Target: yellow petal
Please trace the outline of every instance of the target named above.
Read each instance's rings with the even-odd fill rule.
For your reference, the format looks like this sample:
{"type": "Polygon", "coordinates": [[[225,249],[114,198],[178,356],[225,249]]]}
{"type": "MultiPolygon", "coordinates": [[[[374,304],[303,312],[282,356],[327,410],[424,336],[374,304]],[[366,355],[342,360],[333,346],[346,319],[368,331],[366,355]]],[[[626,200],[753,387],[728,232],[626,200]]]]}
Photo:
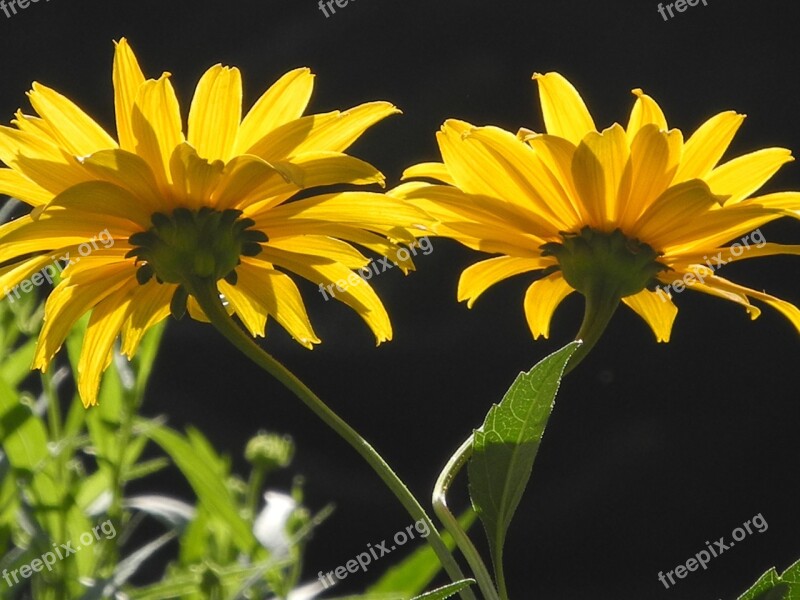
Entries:
{"type": "Polygon", "coordinates": [[[540,100],[547,133],[564,138],[577,146],[587,134],[596,130],[593,120],[585,104],[576,89],[560,73],[552,72],[544,75],[534,74],[533,78],[538,82],[540,100]]]}
{"type": "Polygon", "coordinates": [[[139,88],[145,80],[136,58],[126,39],[122,38],[115,45],[115,51],[112,77],[115,97],[114,98],[117,132],[121,148],[133,152],[137,144],[132,125],[132,114],[134,102],[137,96],[139,88]]]}
{"type": "Polygon", "coordinates": [[[131,270],[128,264],[118,264],[95,270],[98,272],[82,278],[80,285],[68,285],[64,282],[55,287],[48,297],[45,307],[44,325],[40,334],[34,355],[33,368],[44,370],[50,360],[60,348],[66,336],[80,317],[131,279],[131,270]]]}
{"type": "Polygon", "coordinates": [[[84,156],[100,150],[117,147],[117,143],[90,117],[81,109],[68,99],[55,91],[41,84],[34,83],[32,91],[28,93],[31,104],[36,111],[48,124],[62,146],[75,156],[84,156]]]}
{"type": "Polygon", "coordinates": [[[320,186],[347,183],[357,185],[364,185],[376,183],[385,188],[385,178],[383,174],[370,164],[362,160],[339,152],[321,151],[314,151],[296,155],[289,161],[278,161],[275,165],[277,169],[286,172],[292,170],[292,183],[305,189],[320,186]]]}
{"type": "Polygon", "coordinates": [[[40,206],[46,204],[54,195],[35,183],[20,173],[10,169],[0,169],[0,194],[4,194],[18,199],[26,203],[31,206],[40,206]]]}
{"type": "Polygon", "coordinates": [[[138,285],[137,280],[128,280],[125,284],[97,304],[92,311],[82,344],[78,366],[78,392],[85,407],[95,405],[102,374],[110,363],[113,352],[113,345],[126,318],[132,294],[138,285]]]}
{"type": "MultiPolygon", "coordinates": [[[[424,236],[409,243],[407,248],[384,237],[365,230],[358,227],[320,221],[314,222],[293,223],[294,235],[300,237],[325,236],[357,244],[377,254],[387,257],[401,268],[405,273],[414,269],[412,256],[423,255],[429,255],[433,249],[429,239],[424,236]],[[402,256],[397,255],[402,251],[402,256]]],[[[274,236],[270,240],[279,242],[291,238],[274,236]]]]}
{"type": "Polygon", "coordinates": [[[132,114],[132,128],[136,141],[136,153],[146,160],[152,170],[164,193],[168,193],[171,181],[169,164],[174,148],[184,141],[181,122],[180,110],[176,96],[166,73],[158,80],[148,80],[139,87],[132,114]]]}
{"type": "MultiPolygon", "coordinates": [[[[30,279],[33,274],[41,270],[45,272],[38,278],[38,285],[42,284],[44,280],[49,279],[51,284],[54,275],[60,271],[60,267],[54,266],[52,257],[48,255],[43,255],[16,264],[4,267],[0,271],[0,287],[10,303],[12,303],[22,298],[20,293],[24,294],[26,292],[17,287],[19,283],[27,279],[30,279]],[[48,274],[44,278],[44,273],[48,274]]],[[[37,285],[37,281],[32,281],[32,285],[37,285]]]]}
{"type": "Polygon", "coordinates": [[[681,163],[675,177],[675,183],[682,182],[694,178],[705,178],[716,165],[726,151],[734,136],[744,120],[744,116],[731,111],[727,111],[716,115],[701,125],[685,144],[681,163]]]}
{"type": "Polygon", "coordinates": [[[647,290],[643,290],[637,294],[623,298],[622,301],[641,317],[651,328],[655,335],[658,342],[669,342],[672,328],[678,310],[668,295],[647,290]]]}
{"type": "Polygon", "coordinates": [[[676,254],[720,245],[743,236],[771,221],[783,217],[782,210],[765,208],[757,206],[747,206],[741,203],[732,207],[709,211],[700,219],[687,219],[682,223],[675,222],[675,228],[663,243],[661,250],[668,255],[676,254]]]}
{"type": "Polygon", "coordinates": [[[548,338],[552,315],[561,301],[574,291],[564,279],[560,273],[554,273],[534,282],[526,291],[524,302],[524,308],[527,322],[535,340],[540,337],[548,338]]]}
{"type": "Polygon", "coordinates": [[[436,235],[451,237],[472,248],[488,252],[494,252],[516,256],[535,258],[540,256],[539,247],[549,238],[546,226],[532,221],[533,213],[526,214],[497,199],[484,196],[469,195],[454,187],[429,185],[419,182],[411,182],[390,190],[389,195],[403,199],[409,204],[419,208],[429,215],[429,219],[423,221],[427,228],[432,228],[436,235]],[[430,218],[436,219],[439,223],[431,224],[430,218]]]}
{"type": "MultiPolygon", "coordinates": [[[[226,298],[235,313],[253,337],[263,337],[265,333],[265,329],[267,320],[267,313],[255,295],[248,293],[238,282],[236,286],[231,285],[224,280],[218,282],[219,290],[226,298]]],[[[237,270],[238,275],[242,270],[241,265],[237,270]]]]}
{"type": "Polygon", "coordinates": [[[631,145],[630,167],[631,171],[631,186],[628,198],[621,207],[618,222],[621,229],[626,232],[631,229],[644,211],[666,190],[673,178],[679,163],[682,143],[681,131],[675,130],[668,133],[657,129],[657,125],[649,124],[639,129],[631,145]]]}
{"type": "Polygon", "coordinates": [[[581,200],[575,187],[572,176],[572,165],[576,147],[566,139],[550,135],[537,135],[526,138],[526,141],[536,153],[550,173],[555,185],[559,185],[572,205],[574,213],[578,215],[581,222],[586,223],[589,219],[589,214],[584,204],[581,200]]]}
{"type": "Polygon", "coordinates": [[[188,123],[188,141],[196,150],[199,156],[210,161],[217,160],[228,161],[232,152],[241,119],[242,101],[242,83],[240,71],[236,68],[231,68],[215,65],[206,71],[198,83],[190,108],[188,123]]]}
{"type": "Polygon", "coordinates": [[[324,114],[306,116],[287,123],[273,130],[248,149],[246,153],[258,156],[269,162],[311,151],[325,151],[342,152],[364,133],[372,125],[390,115],[401,112],[388,102],[372,102],[363,104],[343,112],[336,111],[324,114]]]}
{"type": "Polygon", "coordinates": [[[212,197],[211,201],[218,210],[230,208],[242,209],[266,198],[274,199],[274,204],[278,204],[300,190],[298,186],[287,181],[287,175],[262,159],[251,155],[242,155],[233,158],[225,167],[223,176],[212,197]]]}
{"type": "Polygon", "coordinates": [[[11,128],[0,126],[0,160],[41,187],[54,194],[58,193],[71,186],[91,178],[76,160],[62,151],[47,138],[11,128]]]}
{"type": "Polygon", "coordinates": [[[468,308],[472,308],[475,302],[488,288],[501,281],[513,276],[539,269],[555,264],[555,259],[548,257],[538,259],[514,257],[508,256],[500,256],[481,261],[470,266],[463,271],[459,279],[457,295],[458,301],[467,301],[468,308]]]}
{"type": "MultiPolygon", "coordinates": [[[[525,187],[524,178],[492,150],[481,143],[470,142],[471,133],[475,128],[464,122],[451,119],[445,122],[437,137],[441,152],[448,169],[459,189],[469,194],[485,196],[499,200],[504,206],[504,212],[516,211],[518,218],[536,224],[531,228],[537,235],[552,236],[565,228],[564,224],[546,207],[543,214],[536,208],[542,205],[541,198],[537,205],[534,200],[533,192],[530,186],[525,187]]],[[[436,190],[443,186],[431,186],[427,189],[436,190]]],[[[514,138],[515,143],[522,144],[514,138]]]]}
{"type": "Polygon", "coordinates": [[[142,206],[154,212],[165,211],[171,206],[167,199],[159,192],[156,180],[151,169],[143,159],[135,154],[121,149],[113,149],[96,152],[82,160],[82,164],[87,171],[96,176],[127,190],[139,199],[142,206]]]}
{"type": "Polygon", "coordinates": [[[382,303],[369,284],[361,279],[345,266],[339,263],[319,264],[311,264],[306,261],[306,257],[267,246],[254,262],[268,262],[297,274],[321,289],[326,285],[333,285],[332,292],[335,298],[354,309],[370,328],[375,336],[377,344],[392,339],[392,330],[388,315],[382,303]],[[353,286],[347,283],[348,279],[353,274],[356,282],[353,286]],[[335,287],[344,283],[347,287],[342,286],[343,292],[335,287]]]}
{"type": "Polygon", "coordinates": [[[800,192],[793,192],[779,192],[762,196],[746,199],[739,204],[742,206],[758,206],[766,209],[782,211],[787,216],[791,216],[796,218],[800,218],[800,192]]]}
{"type": "Polygon", "coordinates": [[[212,195],[223,178],[224,164],[220,159],[212,162],[198,156],[197,151],[190,145],[184,142],[175,147],[173,154],[170,160],[170,174],[174,196],[173,200],[190,208],[196,208],[209,205],[212,195]]]}
{"type": "Polygon", "coordinates": [[[736,241],[738,256],[733,253],[729,247],[709,247],[702,249],[695,249],[691,252],[679,253],[670,253],[670,266],[677,264],[688,264],[702,262],[708,260],[713,263],[717,262],[709,258],[721,253],[721,259],[727,262],[732,262],[765,256],[782,255],[800,255],[800,245],[786,245],[766,242],[759,229],[761,240],[754,239],[751,233],[736,241]]]}
{"type": "Polygon", "coordinates": [[[275,129],[301,117],[307,105],[313,89],[314,77],[308,68],[299,68],[285,74],[262,95],[247,114],[241,124],[235,144],[235,153],[239,154],[246,153],[262,138],[275,129]]]}
{"type": "Polygon", "coordinates": [[[254,214],[248,211],[244,213],[256,220],[256,227],[265,229],[269,234],[269,226],[292,220],[310,220],[331,221],[339,223],[360,226],[373,231],[391,231],[399,223],[409,223],[422,222],[426,217],[420,210],[409,204],[380,194],[368,192],[343,192],[316,196],[283,205],[261,213],[254,214]]]}
{"type": "MultiPolygon", "coordinates": [[[[57,196],[48,205],[43,214],[47,214],[60,208],[65,209],[69,215],[77,211],[95,213],[102,216],[110,216],[129,221],[130,230],[135,231],[137,225],[144,229],[149,229],[151,212],[149,208],[130,192],[123,188],[104,181],[93,181],[79,184],[68,189],[57,196]]],[[[81,218],[75,213],[75,218],[81,218]]]]}
{"type": "Polygon", "coordinates": [[[430,163],[421,163],[410,167],[405,170],[402,175],[402,179],[416,178],[420,177],[433,179],[451,185],[456,185],[444,163],[428,162],[430,163]]]}
{"type": "Polygon", "coordinates": [[[44,139],[53,144],[59,145],[58,138],[53,129],[45,120],[41,118],[23,114],[21,110],[16,111],[15,118],[10,122],[20,130],[44,139]]]}
{"type": "Polygon", "coordinates": [[[668,281],[667,274],[663,274],[660,278],[667,286],[674,285],[676,281],[691,282],[686,288],[693,291],[700,292],[738,304],[744,308],[748,313],[751,319],[754,320],[760,316],[761,310],[757,307],[751,304],[747,296],[741,293],[729,291],[710,286],[704,283],[705,280],[713,276],[713,270],[704,265],[693,264],[682,267],[677,267],[668,274],[672,281],[668,281]]]}
{"type": "Polygon", "coordinates": [[[724,205],[730,206],[740,202],[762,187],[784,164],[792,161],[791,151],[780,148],[767,148],[738,157],[714,169],[705,179],[714,194],[728,197],[724,205]]]}
{"type": "Polygon", "coordinates": [[[579,227],[579,218],[573,207],[567,194],[548,172],[548,168],[530,146],[512,134],[496,127],[487,126],[474,128],[469,131],[466,137],[466,144],[476,141],[484,145],[494,161],[505,174],[505,183],[509,188],[503,197],[523,208],[532,209],[554,223],[561,230],[572,230],[579,227]]]}
{"type": "Polygon", "coordinates": [[[633,141],[640,129],[649,125],[654,125],[658,131],[666,131],[668,128],[666,119],[660,107],[651,97],[646,94],[641,89],[637,88],[631,91],[637,98],[632,109],[626,132],[629,142],[633,141]]]}
{"type": "Polygon", "coordinates": [[[170,314],[170,302],[177,286],[165,283],[160,285],[155,279],[151,279],[148,283],[141,285],[134,292],[126,321],[122,329],[121,353],[130,358],[134,356],[138,347],[146,332],[170,314]]]}
{"type": "Polygon", "coordinates": [[[0,230],[0,263],[29,253],[48,252],[64,247],[89,242],[93,237],[96,241],[102,237],[116,240],[127,239],[135,229],[131,225],[130,221],[101,214],[68,211],[62,208],[55,208],[44,213],[36,221],[26,216],[6,225],[15,225],[20,222],[16,227],[8,229],[4,226],[0,230]]]}
{"type": "Polygon", "coordinates": [[[311,325],[299,290],[290,277],[285,274],[268,267],[265,263],[245,258],[241,266],[236,270],[239,278],[237,286],[254,298],[263,306],[267,314],[271,316],[297,341],[302,345],[310,349],[314,343],[321,343],[311,325]]]}
{"type": "Polygon", "coordinates": [[[349,244],[331,237],[320,235],[304,235],[302,236],[273,239],[268,243],[271,248],[276,248],[290,252],[307,255],[304,259],[311,263],[318,262],[323,263],[338,262],[352,269],[359,269],[369,264],[370,260],[349,244]]]}
{"type": "Polygon", "coordinates": [[[577,147],[573,160],[572,171],[575,187],[586,206],[590,216],[590,225],[599,229],[604,230],[615,223],[616,215],[619,206],[618,195],[627,198],[629,191],[630,171],[625,169],[628,158],[628,148],[624,130],[620,125],[616,124],[600,133],[592,132],[586,135],[577,147]]]}
{"type": "Polygon", "coordinates": [[[399,109],[388,102],[377,101],[363,104],[344,111],[336,118],[312,129],[306,138],[291,151],[289,155],[296,156],[302,153],[322,150],[326,151],[343,152],[359,138],[371,126],[389,116],[402,113],[399,109]]]}
{"type": "Polygon", "coordinates": [[[800,309],[788,302],[765,293],[739,285],[717,276],[712,276],[707,282],[707,286],[720,290],[748,296],[761,301],[771,306],[785,316],[795,327],[800,333],[800,309]]]}
{"type": "Polygon", "coordinates": [[[668,243],[675,243],[678,237],[687,237],[680,232],[682,228],[694,228],[701,226],[711,207],[717,204],[717,198],[712,194],[705,183],[700,180],[692,180],[669,188],[644,212],[635,225],[631,234],[659,251],[664,249],[668,243]]]}

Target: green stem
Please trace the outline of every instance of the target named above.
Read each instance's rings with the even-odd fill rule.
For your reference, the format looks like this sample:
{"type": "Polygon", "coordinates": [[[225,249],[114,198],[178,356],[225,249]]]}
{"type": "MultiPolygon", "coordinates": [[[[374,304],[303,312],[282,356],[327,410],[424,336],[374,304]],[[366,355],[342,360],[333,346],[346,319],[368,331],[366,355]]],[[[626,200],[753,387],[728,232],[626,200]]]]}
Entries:
{"type": "MultiPolygon", "coordinates": [[[[56,446],[57,452],[55,459],[58,482],[62,490],[69,489],[70,484],[67,480],[68,476],[64,459],[66,448],[64,447],[62,414],[59,397],[53,381],[53,371],[49,369],[42,374],[41,382],[48,402],[47,409],[47,415],[50,441],[56,446]]],[[[67,500],[66,494],[58,497],[58,539],[67,540],[67,500]]],[[[63,570],[59,570],[60,576],[56,578],[54,597],[58,600],[67,599],[67,587],[66,583],[69,573],[70,565],[67,565],[63,570]]]]}
{"type": "MultiPolygon", "coordinates": [[[[205,314],[218,331],[245,355],[289,389],[310,409],[359,453],[394,494],[413,519],[425,522],[431,530],[428,540],[448,575],[454,582],[465,578],[454,558],[447,548],[439,533],[418,501],[375,449],[362,437],[333,411],[290,371],[274,358],[263,350],[230,318],[221,301],[215,283],[209,280],[186,282],[187,291],[195,298],[205,314]]],[[[467,589],[461,592],[463,600],[476,600],[471,590],[467,589]]]]}
{"type": "Polygon", "coordinates": [[[620,298],[616,290],[602,288],[585,296],[585,308],[583,322],[575,339],[583,342],[571,357],[564,371],[564,376],[578,366],[593,348],[606,328],[619,304],[620,298]]]}
{"type": "MultiPolygon", "coordinates": [[[[470,435],[448,461],[436,482],[433,495],[433,505],[435,513],[453,537],[457,545],[465,557],[477,581],[485,600],[499,600],[498,593],[495,588],[487,568],[465,531],[461,527],[458,521],[450,511],[447,505],[446,495],[450,485],[464,465],[469,459],[472,453],[473,435],[470,435]]],[[[500,584],[503,589],[505,584],[501,579],[500,584]]],[[[501,576],[502,571],[498,571],[501,576]]]]}
{"type": "Polygon", "coordinates": [[[262,488],[266,479],[267,471],[266,467],[253,465],[250,476],[247,489],[245,507],[248,512],[250,518],[254,519],[256,516],[262,488]]]}

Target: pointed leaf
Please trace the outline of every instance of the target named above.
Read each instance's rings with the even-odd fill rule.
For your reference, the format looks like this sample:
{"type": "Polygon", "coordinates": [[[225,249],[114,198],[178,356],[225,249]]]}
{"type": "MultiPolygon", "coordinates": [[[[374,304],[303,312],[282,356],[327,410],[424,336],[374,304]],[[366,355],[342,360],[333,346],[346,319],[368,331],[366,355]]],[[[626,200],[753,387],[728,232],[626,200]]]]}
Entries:
{"type": "Polygon", "coordinates": [[[471,579],[464,579],[436,589],[430,592],[415,597],[411,600],[445,600],[458,593],[462,590],[475,583],[475,580],[471,579]]]}
{"type": "Polygon", "coordinates": [[[566,363],[581,343],[573,342],[544,359],[529,371],[518,376],[499,404],[492,406],[481,428],[474,432],[473,454],[468,466],[469,484],[473,505],[485,528],[489,542],[496,573],[502,573],[502,552],[507,530],[529,480],[536,455],[550,414],[566,363]]]}
{"type": "Polygon", "coordinates": [[[752,587],[738,598],[738,600],[800,600],[800,559],[779,576],[775,568],[771,569],[762,575],[752,587]]]}

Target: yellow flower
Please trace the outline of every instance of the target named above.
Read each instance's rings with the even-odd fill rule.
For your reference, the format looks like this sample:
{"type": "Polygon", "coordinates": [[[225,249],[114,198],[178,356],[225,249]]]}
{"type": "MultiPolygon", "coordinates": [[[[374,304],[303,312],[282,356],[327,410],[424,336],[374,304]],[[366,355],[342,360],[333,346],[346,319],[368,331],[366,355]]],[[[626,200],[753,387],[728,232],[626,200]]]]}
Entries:
{"type": "Polygon", "coordinates": [[[800,247],[766,243],[757,227],[782,216],[800,217],[800,192],[787,192],[751,197],[792,156],[782,148],[768,148],[718,164],[744,117],[727,111],[708,119],[686,142],[678,129],[670,129],[657,103],[639,89],[627,127],[615,124],[598,133],[590,113],[575,88],[557,72],[534,76],[538,83],[546,133],[540,135],[524,128],[516,135],[494,126],[477,127],[458,120],[447,120],[436,136],[444,163],[422,163],[409,168],[403,177],[426,177],[443,183],[407,182],[389,193],[427,211],[436,223],[436,235],[452,238],[473,249],[500,255],[470,266],[461,274],[457,298],[471,306],[488,287],[515,275],[534,272],[538,277],[527,289],[523,306],[533,337],[548,336],[551,318],[560,301],[575,290],[586,296],[586,313],[579,337],[594,343],[621,300],[648,323],[659,341],[668,341],[677,311],[670,293],[688,288],[741,304],[754,320],[760,311],[749,302],[752,297],[776,308],[800,330],[800,311],[792,304],[726,280],[713,271],[720,263],[775,254],[799,254],[800,247]]]}
{"type": "MultiPolygon", "coordinates": [[[[348,241],[400,262],[405,272],[412,264],[397,258],[398,243],[415,237],[394,223],[418,221],[419,210],[382,194],[357,191],[336,191],[292,201],[299,190],[325,185],[384,183],[384,176],[369,164],[343,153],[369,126],[399,111],[387,102],[369,102],[348,110],[303,116],[313,87],[313,75],[305,67],[288,72],[269,88],[242,119],[242,84],[239,69],[213,65],[199,80],[189,111],[187,133],[183,129],[180,108],[168,75],[146,80],[128,43],[123,38],[116,46],[113,69],[117,141],[71,100],[36,82],[28,97],[38,117],[17,113],[12,127],[0,127],[0,160],[10,168],[0,170],[0,193],[17,197],[33,207],[32,213],[0,227],[0,286],[12,302],[19,294],[19,284],[45,267],[47,274],[71,260],[47,301],[44,324],[34,358],[34,368],[45,369],[78,318],[92,311],[78,364],[79,392],[86,406],[95,403],[101,375],[110,362],[114,342],[121,333],[121,351],[131,358],[146,331],[171,313],[206,319],[184,284],[190,280],[216,281],[231,313],[235,313],[253,336],[263,336],[269,315],[306,348],[320,341],[310,323],[299,290],[287,270],[317,285],[340,281],[370,261],[348,241]]],[[[383,305],[366,281],[336,293],[336,298],[352,307],[370,327],[378,342],[391,339],[391,325],[383,305]]]]}

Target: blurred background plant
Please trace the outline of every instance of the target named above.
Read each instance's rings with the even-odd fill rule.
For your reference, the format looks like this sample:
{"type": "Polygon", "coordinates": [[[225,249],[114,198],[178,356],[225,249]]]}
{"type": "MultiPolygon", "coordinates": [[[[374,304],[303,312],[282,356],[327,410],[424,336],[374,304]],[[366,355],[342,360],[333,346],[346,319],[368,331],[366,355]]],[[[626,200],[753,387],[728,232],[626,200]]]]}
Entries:
{"type": "MultiPolygon", "coordinates": [[[[68,359],[43,374],[29,371],[43,314],[42,289],[17,298],[0,300],[0,575],[0,598],[48,600],[116,598],[136,600],[292,597],[297,600],[313,597],[321,588],[317,582],[301,587],[300,578],[304,548],[312,530],[333,510],[328,506],[313,517],[303,505],[302,480],[296,476],[289,494],[265,490],[272,472],[290,467],[295,448],[290,437],[261,431],[242,448],[251,470],[245,479],[232,472],[229,458],[219,453],[203,433],[190,427],[183,433],[166,426],[167,417],[142,418],[140,410],[164,326],[149,332],[142,344],[142,351],[130,363],[116,352],[101,390],[99,407],[86,411],[74,390],[72,365],[76,364],[86,319],[71,333],[66,343],[68,359]],[[171,464],[178,468],[197,497],[190,503],[165,494],[129,495],[128,484],[160,472],[171,464]],[[176,549],[157,582],[140,583],[143,564],[152,575],[154,555],[174,540],[176,549]],[[162,533],[140,540],[154,530],[154,523],[162,533]]],[[[0,217],[6,221],[13,209],[8,201],[0,217]]]]}

